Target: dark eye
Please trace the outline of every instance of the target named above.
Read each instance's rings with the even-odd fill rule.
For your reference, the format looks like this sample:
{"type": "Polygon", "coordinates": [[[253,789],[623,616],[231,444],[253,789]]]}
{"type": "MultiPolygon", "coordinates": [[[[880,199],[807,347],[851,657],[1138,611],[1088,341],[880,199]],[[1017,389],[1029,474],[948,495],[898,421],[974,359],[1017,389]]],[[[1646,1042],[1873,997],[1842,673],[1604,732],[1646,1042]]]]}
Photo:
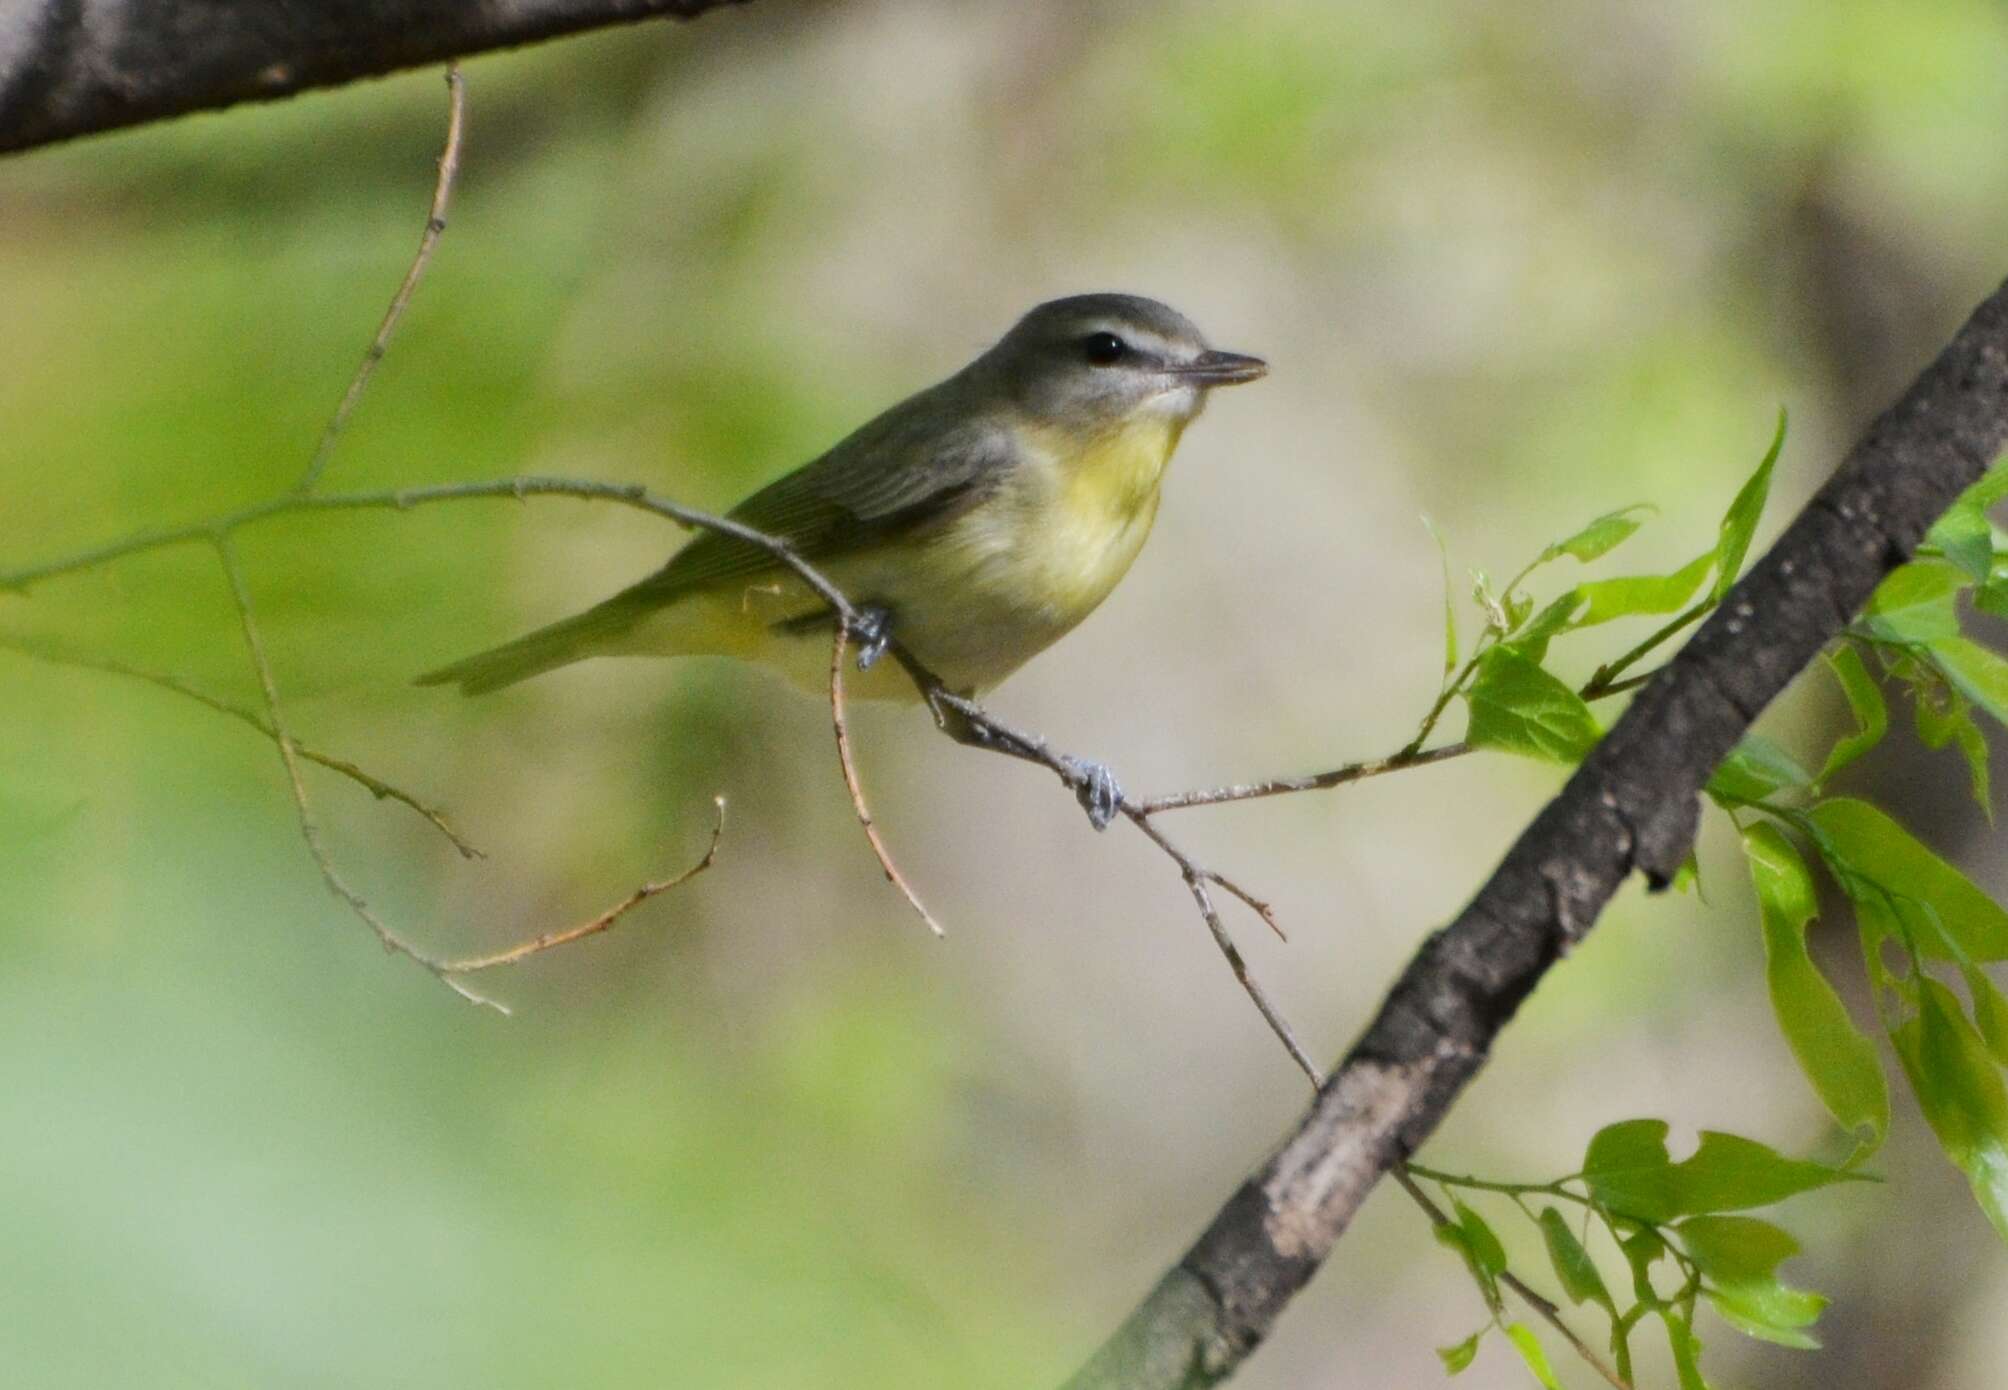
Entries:
{"type": "Polygon", "coordinates": [[[1109,332],[1098,332],[1089,335],[1083,340],[1082,347],[1087,360],[1091,365],[1102,366],[1110,365],[1120,360],[1129,349],[1122,339],[1109,332]]]}

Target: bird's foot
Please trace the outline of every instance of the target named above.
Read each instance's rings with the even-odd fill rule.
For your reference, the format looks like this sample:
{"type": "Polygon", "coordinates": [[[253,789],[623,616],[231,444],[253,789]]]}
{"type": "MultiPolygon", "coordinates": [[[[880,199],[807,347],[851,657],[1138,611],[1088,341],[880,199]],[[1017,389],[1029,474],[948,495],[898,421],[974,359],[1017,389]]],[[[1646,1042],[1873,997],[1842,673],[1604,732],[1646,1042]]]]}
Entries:
{"type": "Polygon", "coordinates": [[[1074,792],[1096,831],[1104,830],[1123,808],[1124,792],[1108,764],[1093,760],[1070,758],[1069,763],[1079,779],[1074,792]]]}
{"type": "Polygon", "coordinates": [[[868,671],[885,653],[892,639],[892,618],[888,609],[877,605],[867,605],[856,609],[851,624],[851,633],[860,640],[856,667],[861,671],[868,671]]]}

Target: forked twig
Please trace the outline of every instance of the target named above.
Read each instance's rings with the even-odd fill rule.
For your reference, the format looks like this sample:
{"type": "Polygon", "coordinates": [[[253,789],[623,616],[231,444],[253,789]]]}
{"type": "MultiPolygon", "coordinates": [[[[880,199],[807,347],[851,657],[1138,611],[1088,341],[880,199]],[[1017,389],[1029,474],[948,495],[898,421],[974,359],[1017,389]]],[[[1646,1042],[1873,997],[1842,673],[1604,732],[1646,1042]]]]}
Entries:
{"type": "MultiPolygon", "coordinates": [[[[215,696],[171,674],[149,670],[111,658],[76,651],[43,642],[0,634],[0,646],[45,663],[101,672],[140,681],[181,696],[250,727],[276,743],[277,733],[257,712],[215,696]]],[[[465,859],[478,859],[487,857],[456,830],[444,813],[398,787],[379,778],[354,763],[296,742],[298,756],[347,778],[379,800],[389,800],[404,805],[432,825],[465,859]]]]}
{"type": "Polygon", "coordinates": [[[442,962],[442,968],[450,974],[465,974],[518,963],[541,952],[566,945],[609,929],[634,908],[651,898],[680,886],[711,867],[715,861],[725,825],[726,800],[722,795],[713,797],[716,819],[706,850],[698,861],[669,879],[644,883],[619,902],[595,917],[569,928],[543,934],[510,948],[487,955],[462,958],[442,962]]]}
{"type": "Polygon", "coordinates": [[[896,887],[937,939],[946,936],[943,927],[927,908],[890,855],[866,802],[851,751],[845,712],[843,668],[849,642],[849,621],[841,615],[834,620],[829,689],[833,729],[841,771],[857,818],[886,879],[896,887]]]}
{"type": "Polygon", "coordinates": [[[465,91],[457,61],[448,65],[444,76],[449,95],[447,128],[428,216],[415,254],[337,408],[325,428],[313,456],[295,487],[297,492],[310,492],[318,485],[340,437],[388,346],[425,272],[446,226],[446,215],[459,172],[465,112],[465,91]]]}
{"type": "MultiPolygon", "coordinates": [[[[1616,1390],[1634,1390],[1631,1382],[1625,1379],[1576,1333],[1562,1317],[1560,1307],[1508,1270],[1500,1273],[1498,1278],[1565,1339],[1576,1353],[1582,1359],[1616,1390]]],[[[1392,1177],[1417,1204],[1437,1228],[1447,1228],[1456,1225],[1427,1194],[1410,1173],[1405,1163],[1397,1163],[1389,1170],[1392,1177]]]]}

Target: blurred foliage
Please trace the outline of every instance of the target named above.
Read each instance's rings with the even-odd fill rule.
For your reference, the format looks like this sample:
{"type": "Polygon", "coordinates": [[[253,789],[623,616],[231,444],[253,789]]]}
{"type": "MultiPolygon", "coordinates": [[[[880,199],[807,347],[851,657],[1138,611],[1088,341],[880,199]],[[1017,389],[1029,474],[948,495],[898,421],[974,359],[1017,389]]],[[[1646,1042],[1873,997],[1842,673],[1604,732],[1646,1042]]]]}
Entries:
{"type": "MultiPolygon", "coordinates": [[[[1,1187],[0,1362],[20,1384],[997,1385],[1055,1380],[1158,1271],[1299,1102],[1294,1082],[1158,873],[1087,837],[1049,788],[930,745],[915,720],[864,721],[868,781],[955,937],[922,944],[854,841],[819,715],[758,678],[710,664],[587,670],[482,706],[410,691],[411,673],[596,597],[653,565],[673,538],[646,519],[553,502],[276,524],[242,546],[290,710],[306,737],[449,804],[494,862],[465,867],[421,825],[327,777],[313,783],[340,857],[390,913],[449,946],[491,946],[582,917],[699,847],[714,790],[735,803],[720,868],[607,937],[514,975],[515,1021],[479,1014],[379,953],[313,881],[268,744],[168,694],[0,654],[1,1187]]],[[[1497,6],[1143,5],[756,5],[685,28],[643,28],[472,63],[468,167],[443,250],[333,467],[351,488],[545,471],[642,480],[695,504],[725,504],[978,348],[1037,297],[1101,286],[1154,291],[1279,364],[1262,402],[1220,407],[1187,441],[1156,544],[1105,614],[1006,690],[1057,736],[1167,783],[1334,762],[1397,745],[1441,658],[1436,560],[1413,516],[1431,511],[1463,559],[1532,554],[1568,519],[1650,499],[1664,516],[1627,544],[1660,576],[1715,519],[1780,400],[1796,423],[1777,489],[1791,499],[1998,277],[2008,234],[2008,16],[1990,0],[1497,6]],[[1192,657],[1194,616],[1217,617],[1206,661],[1192,657]]],[[[298,474],[412,249],[442,125],[436,74],[37,152],[0,167],[0,567],[263,497],[298,474]]],[[[1625,903],[1535,1003],[1443,1139],[1460,1153],[1553,1171],[1622,1104],[1807,1150],[1837,1138],[1774,1036],[1755,908],[1703,848],[1710,909],[1625,903]]],[[[1335,1050],[1417,936],[1483,874],[1550,774],[1502,758],[1206,826],[1264,872],[1296,939],[1248,949],[1335,1050]]],[[[2008,1355],[1955,1310],[1999,1302],[2003,1260],[1897,1122],[1883,1187],[1804,1198],[1807,1280],[1836,1296],[1821,1325],[1833,1351],[1927,1387],[2008,1355]]],[[[1411,1213],[1374,1210],[1241,1384],[1425,1383],[1470,1317],[1411,1213]]],[[[115,653],[241,700],[252,694],[213,559],[191,549],[0,600],[0,629],[115,653]]],[[[1938,631],[1915,720],[1847,773],[1996,894],[1998,855],[1971,852],[1967,712],[2003,698],[1993,670],[1938,631]]],[[[1868,708],[1802,693],[1774,732],[1803,768],[1868,708]]],[[[1989,1044],[1922,992],[1901,1062],[1989,1044]]],[[[1789,1387],[1823,1374],[1722,1340],[1710,1372],[1789,1387]]],[[[1473,1347],[1472,1380],[1525,1384],[1520,1363],[1473,1347]]],[[[1639,1376],[1667,1384],[1692,1348],[1676,1339],[1639,1376]]],[[[1885,625],[1937,612],[1929,595],[1882,610],[1885,625]]],[[[1964,570],[1983,616],[2004,581],[1964,570]]]]}

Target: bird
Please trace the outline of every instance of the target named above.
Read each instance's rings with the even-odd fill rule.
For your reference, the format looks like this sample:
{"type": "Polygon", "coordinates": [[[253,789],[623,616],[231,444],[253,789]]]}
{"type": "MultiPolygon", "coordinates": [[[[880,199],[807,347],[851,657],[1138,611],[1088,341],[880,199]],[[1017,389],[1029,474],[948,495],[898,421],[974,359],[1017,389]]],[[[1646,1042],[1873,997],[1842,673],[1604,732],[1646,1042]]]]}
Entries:
{"type": "MultiPolygon", "coordinates": [[[[1127,573],[1153,527],[1166,468],[1183,434],[1215,388],[1257,380],[1268,368],[1257,356],[1213,349],[1189,319],[1161,302],[1132,294],[1092,293],[1042,302],[963,369],[885,410],[820,456],[753,493],[726,515],[777,540],[828,578],[860,615],[862,676],[850,692],[860,698],[922,698],[917,684],[889,662],[872,670],[874,658],[892,639],[954,693],[971,697],[992,688],[1092,614],[1127,573]]],[[[712,530],[692,538],[661,569],[585,611],[418,677],[421,685],[457,685],[467,696],[487,693],[588,658],[623,655],[725,655],[773,665],[811,689],[828,685],[833,614],[828,604],[765,548],[712,530]]]]}

